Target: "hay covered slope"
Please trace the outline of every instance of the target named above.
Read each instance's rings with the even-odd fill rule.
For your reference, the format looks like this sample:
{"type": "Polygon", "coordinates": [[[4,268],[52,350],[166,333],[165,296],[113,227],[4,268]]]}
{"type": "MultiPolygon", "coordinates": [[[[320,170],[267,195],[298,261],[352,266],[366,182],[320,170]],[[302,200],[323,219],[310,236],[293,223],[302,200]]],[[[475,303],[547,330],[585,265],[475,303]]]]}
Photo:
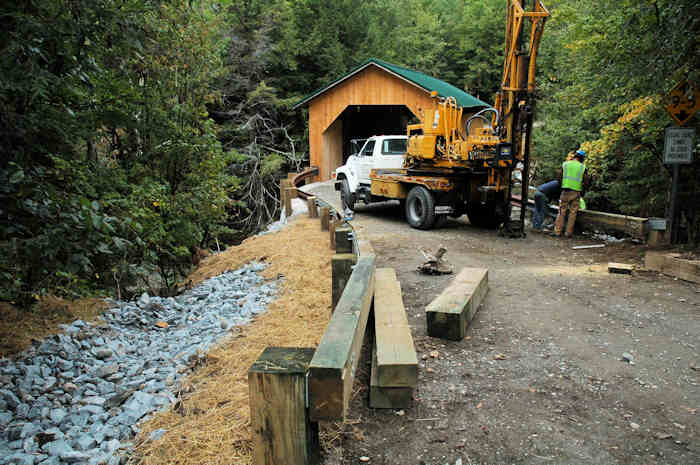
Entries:
{"type": "Polygon", "coordinates": [[[183,383],[181,400],[169,411],[158,414],[142,425],[135,458],[144,465],[161,464],[209,464],[250,464],[252,448],[249,414],[247,370],[267,346],[317,347],[330,317],[331,292],[330,250],[328,232],[321,232],[318,220],[304,218],[295,220],[286,228],[274,234],[249,238],[240,245],[208,259],[189,277],[194,284],[229,270],[233,270],[252,260],[263,260],[269,265],[263,273],[269,279],[283,278],[278,299],[270,304],[266,313],[260,315],[249,325],[233,329],[233,337],[209,353],[205,364],[183,383]],[[148,441],[151,432],[161,428],[168,431],[157,441],[148,441]]]}

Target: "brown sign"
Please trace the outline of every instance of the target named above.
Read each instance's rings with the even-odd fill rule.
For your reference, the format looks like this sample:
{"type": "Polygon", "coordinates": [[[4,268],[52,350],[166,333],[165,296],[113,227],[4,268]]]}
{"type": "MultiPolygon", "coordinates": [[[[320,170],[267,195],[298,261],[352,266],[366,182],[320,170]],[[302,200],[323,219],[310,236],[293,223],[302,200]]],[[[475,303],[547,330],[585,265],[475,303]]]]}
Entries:
{"type": "Polygon", "coordinates": [[[679,125],[683,126],[700,108],[700,94],[690,82],[686,81],[682,81],[673,88],[668,94],[665,108],[671,116],[679,125]]]}

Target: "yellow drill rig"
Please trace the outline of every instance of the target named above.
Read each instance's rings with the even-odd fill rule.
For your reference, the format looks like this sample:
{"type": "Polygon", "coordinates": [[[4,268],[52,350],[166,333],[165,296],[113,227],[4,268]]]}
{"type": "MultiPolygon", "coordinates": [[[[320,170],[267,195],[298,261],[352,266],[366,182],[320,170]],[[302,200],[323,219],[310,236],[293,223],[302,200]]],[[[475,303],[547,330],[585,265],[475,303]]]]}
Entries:
{"type": "Polygon", "coordinates": [[[532,0],[529,9],[526,0],[507,0],[507,16],[505,42],[505,56],[501,86],[493,106],[474,113],[458,106],[454,97],[439,99],[435,93],[436,109],[424,113],[421,124],[408,125],[408,146],[403,168],[399,170],[374,170],[371,175],[371,193],[377,200],[389,198],[399,199],[404,203],[407,220],[411,226],[421,229],[429,229],[444,221],[448,215],[458,217],[466,212],[471,223],[478,226],[495,227],[504,224],[514,235],[523,234],[525,208],[521,208],[520,221],[510,222],[510,208],[513,172],[518,168],[521,175],[521,200],[526,206],[534,100],[536,59],[544,25],[549,13],[540,0],[532,0]]]}

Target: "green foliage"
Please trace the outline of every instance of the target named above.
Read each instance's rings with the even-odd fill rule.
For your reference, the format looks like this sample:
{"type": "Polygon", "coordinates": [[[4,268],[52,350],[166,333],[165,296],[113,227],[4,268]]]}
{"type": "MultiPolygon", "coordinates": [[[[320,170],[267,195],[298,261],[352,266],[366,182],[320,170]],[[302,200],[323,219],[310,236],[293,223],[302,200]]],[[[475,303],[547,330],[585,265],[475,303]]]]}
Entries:
{"type": "MultiPolygon", "coordinates": [[[[31,2],[5,2],[0,8],[0,141],[4,155],[0,160],[0,299],[28,303],[44,291],[73,296],[114,288],[123,294],[136,283],[151,285],[156,271],[166,294],[189,267],[193,250],[219,240],[232,243],[262,228],[279,214],[278,180],[287,171],[301,168],[309,145],[303,115],[290,109],[295,102],[373,56],[437,76],[489,102],[501,83],[505,6],[502,0],[467,2],[452,0],[227,0],[169,1],[155,0],[35,0],[31,2]]],[[[588,165],[595,182],[587,197],[591,208],[641,215],[664,215],[669,172],[660,164],[664,130],[671,122],[662,109],[663,96],[678,80],[687,79],[700,86],[699,7],[694,0],[617,1],[547,0],[550,12],[538,60],[538,106],[533,151],[538,181],[551,179],[567,153],[581,146],[590,152],[588,165]]],[[[682,207],[689,238],[700,237],[698,162],[682,170],[682,207]]],[[[698,128],[700,120],[696,115],[688,125],[698,128]]]]}
{"type": "Polygon", "coordinates": [[[4,6],[1,17],[7,34],[1,45],[0,104],[3,122],[0,138],[9,155],[0,164],[2,219],[0,226],[0,271],[3,281],[0,298],[25,303],[48,291],[73,296],[115,285],[121,292],[139,280],[150,284],[150,275],[157,270],[166,293],[190,266],[192,251],[218,235],[228,233],[226,212],[238,182],[226,169],[232,157],[223,150],[205,106],[217,98],[214,80],[223,73],[222,52],[226,47],[220,32],[225,24],[216,18],[214,2],[82,1],[39,0],[28,4],[4,6]]]}
{"type": "MultiPolygon", "coordinates": [[[[594,175],[593,187],[586,197],[590,208],[643,216],[665,216],[669,180],[668,168],[662,165],[664,130],[673,123],[663,108],[663,96],[678,82],[685,79],[700,85],[700,52],[696,38],[700,25],[698,2],[662,0],[645,2],[626,0],[615,2],[553,0],[548,3],[552,15],[547,25],[541,53],[539,87],[542,98],[538,107],[538,127],[535,131],[534,152],[537,158],[537,175],[539,182],[551,179],[568,152],[582,146],[592,152],[587,164],[594,175]]],[[[687,220],[689,238],[699,233],[692,224],[700,215],[700,203],[689,194],[682,204],[682,213],[687,220]]],[[[683,170],[681,191],[689,193],[696,189],[697,163],[683,170]]],[[[696,116],[688,125],[700,126],[696,116]]]]}

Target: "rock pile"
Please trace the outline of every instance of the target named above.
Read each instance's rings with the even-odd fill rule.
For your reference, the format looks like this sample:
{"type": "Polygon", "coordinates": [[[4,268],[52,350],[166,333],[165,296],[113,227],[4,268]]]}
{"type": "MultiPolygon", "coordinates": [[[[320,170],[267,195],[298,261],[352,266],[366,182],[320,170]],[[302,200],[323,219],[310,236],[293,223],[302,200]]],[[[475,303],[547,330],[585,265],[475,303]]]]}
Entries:
{"type": "MultiPolygon", "coordinates": [[[[174,394],[178,381],[232,326],[247,323],[253,315],[262,312],[276,291],[276,282],[265,282],[259,273],[265,265],[255,263],[211,279],[175,298],[159,298],[144,294],[135,302],[113,302],[115,306],[103,314],[105,324],[91,325],[79,320],[63,326],[64,332],[38,343],[15,360],[0,359],[0,464],[41,465],[78,464],[119,464],[121,450],[129,448],[129,440],[138,430],[137,423],[153,412],[166,407],[175,401],[174,394]]],[[[154,436],[162,435],[165,431],[155,431],[154,436]]]]}

